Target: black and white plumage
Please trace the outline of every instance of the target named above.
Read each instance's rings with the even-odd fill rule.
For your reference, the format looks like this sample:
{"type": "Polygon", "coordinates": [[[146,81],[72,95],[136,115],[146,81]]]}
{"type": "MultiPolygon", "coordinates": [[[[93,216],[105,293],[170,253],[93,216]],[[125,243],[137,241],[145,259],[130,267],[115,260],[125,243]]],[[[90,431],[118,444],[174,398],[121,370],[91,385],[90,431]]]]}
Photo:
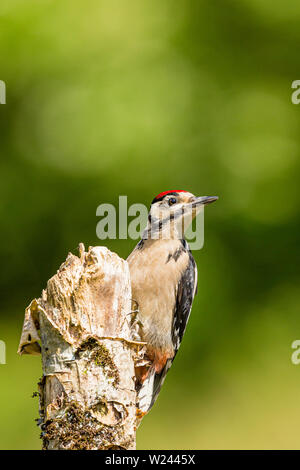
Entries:
{"type": "MultiPolygon", "coordinates": [[[[185,249],[189,255],[189,260],[186,268],[183,272],[177,287],[176,303],[173,314],[172,331],[172,341],[174,349],[174,356],[168,359],[165,365],[160,373],[156,373],[154,377],[154,382],[153,386],[152,399],[150,406],[150,409],[155,402],[165,379],[167,373],[173,362],[181,344],[184,335],[191,311],[194,298],[197,291],[197,267],[194,259],[185,239],[180,242],[186,247],[185,249]]],[[[182,251],[175,252],[175,262],[177,257],[181,255],[182,251]]]]}
{"type": "Polygon", "coordinates": [[[175,353],[176,355],[182,340],[190,314],[194,297],[197,291],[197,267],[195,261],[186,241],[184,239],[181,241],[189,255],[189,260],[187,266],[182,275],[177,288],[176,304],[173,316],[172,337],[175,353]]]}
{"type": "Polygon", "coordinates": [[[137,387],[140,409],[142,414],[147,413],[154,403],[158,395],[167,373],[180,347],[190,314],[197,287],[197,267],[182,230],[183,222],[187,222],[186,227],[197,214],[202,205],[217,199],[216,197],[197,198],[190,193],[183,191],[167,191],[158,195],[152,202],[147,227],[144,232],[141,240],[128,258],[132,287],[132,296],[138,308],[138,319],[140,326],[140,338],[146,342],[148,364],[137,369],[137,387]]]}

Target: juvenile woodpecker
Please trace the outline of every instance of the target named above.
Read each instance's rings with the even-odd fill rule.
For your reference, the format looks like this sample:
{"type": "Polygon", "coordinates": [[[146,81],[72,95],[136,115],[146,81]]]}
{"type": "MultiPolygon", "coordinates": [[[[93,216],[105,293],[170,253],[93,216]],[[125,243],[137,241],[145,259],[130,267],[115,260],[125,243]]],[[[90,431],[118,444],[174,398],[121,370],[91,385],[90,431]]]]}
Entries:
{"type": "Polygon", "coordinates": [[[155,402],[168,371],[180,346],[190,314],[194,297],[197,289],[197,267],[189,247],[184,237],[184,232],[205,204],[215,201],[218,197],[196,197],[191,193],[181,190],[173,190],[160,193],[152,201],[148,218],[148,224],[139,242],[128,258],[132,287],[132,297],[136,307],[140,338],[146,343],[146,352],[147,364],[137,368],[137,386],[139,406],[142,415],[148,412],[155,402]]]}

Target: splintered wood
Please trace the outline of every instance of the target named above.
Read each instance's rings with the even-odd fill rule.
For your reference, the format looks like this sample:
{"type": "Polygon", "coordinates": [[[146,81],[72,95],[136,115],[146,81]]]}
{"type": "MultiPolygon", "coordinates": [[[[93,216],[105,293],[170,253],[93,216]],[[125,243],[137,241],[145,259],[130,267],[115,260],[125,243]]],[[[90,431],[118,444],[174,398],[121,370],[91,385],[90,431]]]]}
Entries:
{"type": "Polygon", "coordinates": [[[79,257],[69,254],[66,261],[62,264],[56,275],[49,280],[41,298],[33,300],[26,310],[24,324],[19,349],[19,354],[42,354],[43,376],[39,384],[41,428],[44,449],[135,449],[136,412],[135,363],[142,356],[143,343],[137,342],[131,324],[131,290],[129,270],[126,262],[104,247],[90,247],[86,253],[81,243],[79,257]]]}

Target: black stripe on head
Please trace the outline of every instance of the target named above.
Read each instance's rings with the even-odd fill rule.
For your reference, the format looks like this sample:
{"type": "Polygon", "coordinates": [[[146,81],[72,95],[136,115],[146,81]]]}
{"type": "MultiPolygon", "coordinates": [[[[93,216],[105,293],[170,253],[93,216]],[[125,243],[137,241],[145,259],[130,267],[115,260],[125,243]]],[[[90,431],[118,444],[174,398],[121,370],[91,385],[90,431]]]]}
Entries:
{"type": "Polygon", "coordinates": [[[178,193],[176,192],[168,192],[168,193],[159,198],[154,198],[152,202],[151,201],[151,205],[157,202],[162,201],[165,197],[170,195],[177,196],[178,196],[178,193]]]}
{"type": "Polygon", "coordinates": [[[144,246],[144,239],[141,239],[137,245],[137,249],[140,250],[142,250],[144,246]]]}

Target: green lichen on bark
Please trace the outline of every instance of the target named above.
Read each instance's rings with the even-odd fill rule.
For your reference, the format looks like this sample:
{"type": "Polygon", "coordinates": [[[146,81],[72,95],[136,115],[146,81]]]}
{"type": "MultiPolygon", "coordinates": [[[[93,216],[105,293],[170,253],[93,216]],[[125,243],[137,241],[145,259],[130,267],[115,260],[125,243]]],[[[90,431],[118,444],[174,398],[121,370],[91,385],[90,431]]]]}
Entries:
{"type": "MultiPolygon", "coordinates": [[[[108,426],[101,423],[96,418],[92,416],[92,409],[84,409],[77,401],[73,401],[66,405],[62,416],[49,420],[42,425],[42,430],[41,437],[43,441],[43,449],[46,450],[55,442],[55,448],[67,450],[106,450],[111,448],[111,442],[115,441],[117,434],[121,438],[123,430],[121,426],[108,426]]],[[[125,450],[130,447],[131,442],[126,442],[118,448],[125,450]]],[[[105,405],[102,410],[105,414],[105,405]]]]}
{"type": "Polygon", "coordinates": [[[90,338],[83,342],[80,347],[75,354],[79,357],[86,351],[90,351],[90,355],[88,356],[88,360],[94,362],[98,366],[102,368],[104,372],[108,377],[113,379],[113,385],[115,386],[119,385],[120,381],[119,371],[118,370],[115,363],[112,358],[110,353],[106,347],[102,344],[97,342],[94,338],[90,338]]]}
{"type": "Polygon", "coordinates": [[[89,412],[84,410],[75,402],[71,402],[66,408],[62,417],[49,420],[42,426],[42,432],[41,436],[43,440],[43,449],[48,449],[51,441],[58,441],[61,448],[72,450],[78,450],[82,449],[89,450],[95,446],[95,439],[102,428],[96,419],[92,418],[89,412]]]}

